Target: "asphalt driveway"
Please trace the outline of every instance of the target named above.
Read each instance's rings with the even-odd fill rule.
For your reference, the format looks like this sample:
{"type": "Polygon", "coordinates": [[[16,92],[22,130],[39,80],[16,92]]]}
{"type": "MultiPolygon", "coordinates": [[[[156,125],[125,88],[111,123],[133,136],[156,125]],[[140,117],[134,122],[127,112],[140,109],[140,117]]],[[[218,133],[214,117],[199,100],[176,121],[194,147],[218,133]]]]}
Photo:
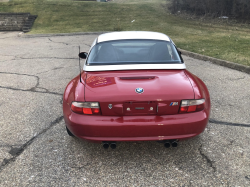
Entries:
{"type": "Polygon", "coordinates": [[[163,145],[155,142],[119,143],[115,150],[104,150],[101,145],[83,141],[68,136],[65,130],[62,111],[62,96],[67,83],[79,73],[78,62],[78,46],[81,46],[82,51],[87,51],[96,35],[50,36],[25,38],[19,37],[17,32],[9,33],[0,32],[0,186],[250,186],[250,75],[207,62],[183,56],[188,70],[197,75],[205,82],[210,92],[212,105],[210,121],[204,133],[197,137],[180,143],[178,147],[166,149],[163,145]]]}

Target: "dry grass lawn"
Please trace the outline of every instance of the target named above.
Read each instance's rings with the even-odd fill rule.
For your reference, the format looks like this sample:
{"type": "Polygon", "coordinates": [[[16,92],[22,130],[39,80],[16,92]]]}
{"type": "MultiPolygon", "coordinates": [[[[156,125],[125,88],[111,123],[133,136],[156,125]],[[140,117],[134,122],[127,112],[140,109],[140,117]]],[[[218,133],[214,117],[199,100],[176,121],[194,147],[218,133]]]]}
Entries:
{"type": "Polygon", "coordinates": [[[184,18],[174,16],[169,13],[166,6],[167,2],[164,0],[113,0],[112,2],[104,3],[80,1],[62,0],[58,1],[54,0],[13,0],[9,2],[0,3],[0,12],[29,12],[38,16],[30,34],[51,33],[87,32],[96,31],[114,31],[137,30],[163,32],[170,36],[177,45],[180,48],[205,55],[238,63],[250,66],[250,25],[244,24],[212,23],[211,21],[195,20],[188,20],[184,18]]]}

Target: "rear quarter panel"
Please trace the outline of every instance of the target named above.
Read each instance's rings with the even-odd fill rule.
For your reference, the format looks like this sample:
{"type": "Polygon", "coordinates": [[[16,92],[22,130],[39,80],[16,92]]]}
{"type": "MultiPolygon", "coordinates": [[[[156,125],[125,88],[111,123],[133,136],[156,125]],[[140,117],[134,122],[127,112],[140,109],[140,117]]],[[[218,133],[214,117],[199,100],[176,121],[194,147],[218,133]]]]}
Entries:
{"type": "Polygon", "coordinates": [[[84,89],[84,83],[85,85],[84,78],[86,77],[86,73],[84,72],[82,72],[82,76],[81,81],[83,82],[80,82],[80,77],[79,75],[77,76],[69,82],[65,89],[63,97],[63,108],[64,118],[67,123],[67,121],[69,116],[72,112],[70,108],[73,101],[80,101],[84,102],[85,101],[84,94],[85,90],[84,89]]]}
{"type": "Polygon", "coordinates": [[[199,78],[195,75],[186,70],[185,72],[190,81],[190,82],[193,87],[195,98],[196,99],[205,99],[205,109],[209,117],[210,113],[211,107],[210,95],[208,90],[204,82],[199,78]]]}

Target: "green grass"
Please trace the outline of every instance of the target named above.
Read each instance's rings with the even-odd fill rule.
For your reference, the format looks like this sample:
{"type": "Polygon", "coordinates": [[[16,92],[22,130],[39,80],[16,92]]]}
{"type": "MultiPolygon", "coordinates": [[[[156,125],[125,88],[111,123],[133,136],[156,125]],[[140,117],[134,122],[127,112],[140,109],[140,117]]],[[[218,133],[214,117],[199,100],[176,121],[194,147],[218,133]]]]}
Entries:
{"type": "Polygon", "coordinates": [[[86,32],[97,31],[114,31],[137,30],[142,30],[162,32],[170,36],[179,48],[213,57],[230,61],[250,66],[250,27],[247,25],[230,25],[226,23],[221,24],[217,23],[205,22],[197,20],[189,20],[171,15],[166,9],[166,0],[113,0],[113,2],[105,3],[90,2],[63,0],[58,1],[52,0],[13,0],[7,3],[0,3],[0,12],[30,12],[31,14],[38,15],[32,30],[29,34],[54,33],[86,32]]]}

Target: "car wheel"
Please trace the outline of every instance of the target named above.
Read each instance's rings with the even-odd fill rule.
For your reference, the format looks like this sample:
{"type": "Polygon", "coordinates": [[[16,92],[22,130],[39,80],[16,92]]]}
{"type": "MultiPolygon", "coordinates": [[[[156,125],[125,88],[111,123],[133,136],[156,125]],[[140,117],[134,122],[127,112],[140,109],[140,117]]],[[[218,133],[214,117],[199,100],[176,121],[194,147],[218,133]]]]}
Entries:
{"type": "Polygon", "coordinates": [[[74,135],[70,132],[68,128],[66,126],[66,128],[68,135],[74,137],[74,135]]]}

